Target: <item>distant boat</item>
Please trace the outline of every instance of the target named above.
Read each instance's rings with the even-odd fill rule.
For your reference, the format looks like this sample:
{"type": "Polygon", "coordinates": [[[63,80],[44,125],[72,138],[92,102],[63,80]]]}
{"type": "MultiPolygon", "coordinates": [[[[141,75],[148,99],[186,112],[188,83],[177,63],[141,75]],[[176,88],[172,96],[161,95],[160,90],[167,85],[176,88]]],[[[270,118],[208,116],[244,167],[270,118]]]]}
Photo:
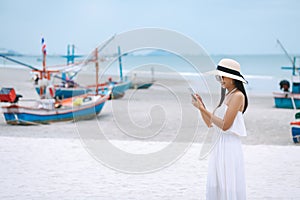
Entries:
{"type": "Polygon", "coordinates": [[[154,69],[152,66],[151,71],[151,81],[139,81],[135,80],[137,79],[136,75],[137,76],[135,72],[134,75],[132,83],[130,87],[132,89],[147,89],[151,87],[155,81],[154,78],[154,69]]]}
{"type": "Polygon", "coordinates": [[[75,46],[73,43],[72,45],[68,45],[67,48],[67,55],[63,55],[60,57],[63,57],[67,59],[67,65],[71,64],[70,63],[74,64],[75,58],[79,58],[84,56],[82,55],[75,55],[75,46]]]}
{"type": "MultiPolygon", "coordinates": [[[[130,88],[131,84],[132,84],[130,80],[126,80],[128,81],[120,82],[116,82],[112,87],[111,99],[115,99],[122,98],[125,94],[126,91],[130,88]]],[[[107,89],[107,87],[104,88],[104,91],[108,89],[109,88],[109,85],[107,89]]],[[[101,86],[100,87],[101,89],[101,86]]]]}
{"type": "Polygon", "coordinates": [[[132,89],[147,89],[153,85],[153,82],[132,82],[131,86],[129,87],[132,89]]]}
{"type": "MultiPolygon", "coordinates": [[[[53,85],[54,90],[54,94],[53,98],[57,97],[61,99],[65,98],[69,98],[75,96],[84,94],[92,92],[97,90],[96,89],[96,85],[93,85],[81,86],[77,83],[72,80],[72,78],[76,76],[79,71],[75,73],[71,79],[68,79],[60,77],[63,80],[62,84],[58,85],[53,85]]],[[[118,48],[118,55],[119,65],[120,79],[119,81],[112,81],[111,77],[107,82],[100,83],[97,85],[98,87],[98,91],[100,94],[109,90],[111,90],[112,91],[110,100],[111,99],[116,99],[121,98],[125,95],[125,91],[129,89],[131,85],[132,85],[131,80],[123,80],[123,71],[122,66],[121,51],[119,46],[118,48]]],[[[46,90],[42,88],[41,92],[41,87],[37,85],[35,88],[36,91],[41,97],[46,95],[46,90]]],[[[98,60],[94,59],[90,59],[89,62],[98,62],[98,60]]]]}
{"type": "MultiPolygon", "coordinates": [[[[94,93],[96,86],[97,85],[90,85],[85,87],[81,87],[77,86],[67,87],[60,85],[54,85],[54,91],[55,93],[54,98],[56,97],[60,99],[68,98],[72,97],[89,93],[94,93]]],[[[111,90],[111,97],[108,99],[117,99],[123,97],[125,93],[125,91],[129,89],[131,85],[131,81],[126,81],[122,82],[113,82],[113,84],[109,83],[110,82],[98,84],[98,93],[103,94],[107,93],[107,91],[111,90]]],[[[36,85],[35,89],[38,94],[40,94],[40,87],[36,85]]],[[[45,94],[46,90],[44,93],[45,94]]]]}
{"type": "Polygon", "coordinates": [[[23,55],[13,50],[8,49],[4,48],[0,48],[0,55],[9,56],[23,56],[23,55]]]}

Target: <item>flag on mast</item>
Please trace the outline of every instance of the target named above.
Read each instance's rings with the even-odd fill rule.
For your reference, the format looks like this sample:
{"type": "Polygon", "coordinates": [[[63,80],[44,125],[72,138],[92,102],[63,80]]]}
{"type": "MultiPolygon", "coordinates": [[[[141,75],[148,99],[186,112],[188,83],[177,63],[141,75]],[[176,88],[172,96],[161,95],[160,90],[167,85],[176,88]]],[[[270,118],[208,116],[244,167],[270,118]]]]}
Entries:
{"type": "Polygon", "coordinates": [[[46,54],[46,44],[44,38],[42,37],[41,42],[42,48],[42,52],[45,56],[46,54]]]}

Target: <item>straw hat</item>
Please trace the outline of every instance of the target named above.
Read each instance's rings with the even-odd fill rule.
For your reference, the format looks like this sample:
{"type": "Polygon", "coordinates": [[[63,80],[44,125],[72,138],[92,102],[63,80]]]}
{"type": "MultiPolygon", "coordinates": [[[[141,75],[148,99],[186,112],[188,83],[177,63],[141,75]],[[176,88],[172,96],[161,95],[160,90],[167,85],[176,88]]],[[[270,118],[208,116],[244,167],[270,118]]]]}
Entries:
{"type": "Polygon", "coordinates": [[[216,75],[228,77],[233,79],[242,81],[244,83],[248,83],[241,74],[240,71],[240,64],[236,61],[232,59],[224,58],[226,59],[223,59],[219,62],[216,70],[211,71],[207,72],[207,74],[211,74],[216,75]]]}

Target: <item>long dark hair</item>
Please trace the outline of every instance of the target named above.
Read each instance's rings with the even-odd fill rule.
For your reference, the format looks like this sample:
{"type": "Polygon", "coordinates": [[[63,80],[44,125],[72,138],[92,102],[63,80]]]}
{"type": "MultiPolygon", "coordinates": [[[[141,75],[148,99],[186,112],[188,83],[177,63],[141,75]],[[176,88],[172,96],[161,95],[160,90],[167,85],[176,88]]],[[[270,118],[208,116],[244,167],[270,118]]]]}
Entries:
{"type": "Polygon", "coordinates": [[[234,83],[237,89],[242,92],[245,98],[244,104],[244,108],[242,113],[244,113],[246,110],[248,106],[248,100],[245,88],[244,87],[243,82],[239,80],[234,80],[234,83]]]}
{"type": "Polygon", "coordinates": [[[221,97],[219,103],[215,109],[213,111],[213,115],[217,109],[222,105],[225,98],[226,93],[226,89],[222,87],[221,88],[221,97]]]}
{"type": "MultiPolygon", "coordinates": [[[[234,83],[237,89],[242,92],[245,98],[244,104],[244,108],[242,113],[244,113],[246,110],[248,106],[248,100],[246,92],[243,84],[242,81],[237,80],[233,79],[234,81],[234,83]]],[[[215,112],[222,104],[225,98],[225,94],[226,90],[225,88],[221,87],[221,97],[219,103],[215,109],[214,109],[213,113],[215,113],[215,112]]]]}

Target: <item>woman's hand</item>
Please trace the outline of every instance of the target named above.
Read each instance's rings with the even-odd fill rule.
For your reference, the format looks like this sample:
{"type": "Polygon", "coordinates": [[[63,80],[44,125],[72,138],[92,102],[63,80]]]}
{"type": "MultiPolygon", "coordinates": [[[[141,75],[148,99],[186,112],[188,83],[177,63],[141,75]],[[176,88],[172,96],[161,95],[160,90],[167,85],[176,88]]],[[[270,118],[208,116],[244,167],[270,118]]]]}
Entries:
{"type": "Polygon", "coordinates": [[[206,109],[201,97],[197,94],[193,94],[193,96],[196,98],[194,99],[193,97],[192,101],[192,104],[201,111],[206,109]]]}
{"type": "Polygon", "coordinates": [[[206,110],[206,109],[201,97],[197,94],[193,94],[193,98],[192,103],[198,110],[199,108],[202,118],[207,126],[208,127],[212,127],[212,114],[206,110]]]}

